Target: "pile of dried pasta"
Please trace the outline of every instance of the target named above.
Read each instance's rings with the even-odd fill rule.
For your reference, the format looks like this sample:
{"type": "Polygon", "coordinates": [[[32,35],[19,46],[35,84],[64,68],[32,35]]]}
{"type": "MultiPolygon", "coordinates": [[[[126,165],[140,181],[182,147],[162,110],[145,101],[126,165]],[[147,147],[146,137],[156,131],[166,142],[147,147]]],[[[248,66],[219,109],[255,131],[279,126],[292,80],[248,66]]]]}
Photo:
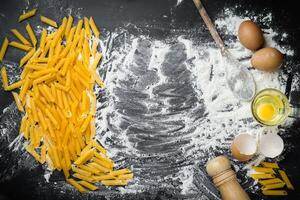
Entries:
{"type": "MultiPolygon", "coordinates": [[[[46,163],[51,170],[62,170],[67,181],[81,192],[98,189],[96,182],[100,182],[106,186],[127,185],[129,180],[133,178],[132,172],[128,169],[113,170],[114,162],[107,157],[106,150],[95,140],[95,129],[96,97],[93,91],[95,82],[103,88],[103,82],[96,72],[96,68],[101,59],[101,53],[97,51],[99,32],[92,17],[81,19],[74,26],[72,16],[63,19],[62,24],[58,27],[56,22],[46,17],[40,16],[41,21],[55,28],[52,33],[43,28],[39,43],[29,22],[26,28],[30,41],[15,29],[10,30],[19,41],[9,41],[5,38],[0,51],[0,60],[1,62],[9,45],[27,52],[25,56],[20,60],[20,65],[23,69],[20,81],[10,84],[7,77],[6,67],[2,67],[1,72],[4,89],[8,91],[19,89],[19,93],[12,92],[14,99],[19,110],[25,113],[21,121],[20,132],[28,142],[25,149],[41,164],[46,163]]],[[[19,22],[36,15],[36,8],[20,16],[19,22]]]]}

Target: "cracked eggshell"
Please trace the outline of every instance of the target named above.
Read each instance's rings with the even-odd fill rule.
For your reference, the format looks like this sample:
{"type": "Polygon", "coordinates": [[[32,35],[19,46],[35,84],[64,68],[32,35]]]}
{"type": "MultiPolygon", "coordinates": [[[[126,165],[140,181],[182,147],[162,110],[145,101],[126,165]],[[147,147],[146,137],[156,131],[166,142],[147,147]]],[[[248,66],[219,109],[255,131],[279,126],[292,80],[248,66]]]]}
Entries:
{"type": "Polygon", "coordinates": [[[269,134],[262,135],[260,139],[260,143],[259,148],[260,153],[266,157],[270,158],[274,158],[280,155],[283,151],[284,147],[284,143],[281,137],[278,135],[274,133],[267,133],[269,134]]]}
{"type": "Polygon", "coordinates": [[[256,153],[257,147],[256,139],[252,136],[248,134],[241,134],[237,136],[236,136],[233,141],[231,147],[231,151],[234,158],[240,161],[247,161],[251,159],[254,155],[256,153]]]}

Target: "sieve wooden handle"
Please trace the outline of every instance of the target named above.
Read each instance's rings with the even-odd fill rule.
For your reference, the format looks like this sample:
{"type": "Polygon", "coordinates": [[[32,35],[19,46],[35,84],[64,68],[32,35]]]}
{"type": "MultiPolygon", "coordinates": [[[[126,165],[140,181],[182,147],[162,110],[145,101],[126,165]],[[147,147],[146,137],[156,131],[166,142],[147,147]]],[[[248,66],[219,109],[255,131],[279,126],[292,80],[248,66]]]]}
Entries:
{"type": "Polygon", "coordinates": [[[194,3],[196,7],[197,8],[200,15],[204,21],[210,33],[217,45],[221,50],[222,54],[223,53],[226,51],[224,43],[220,37],[215,27],[207,13],[201,2],[201,0],[193,0],[194,3]]]}

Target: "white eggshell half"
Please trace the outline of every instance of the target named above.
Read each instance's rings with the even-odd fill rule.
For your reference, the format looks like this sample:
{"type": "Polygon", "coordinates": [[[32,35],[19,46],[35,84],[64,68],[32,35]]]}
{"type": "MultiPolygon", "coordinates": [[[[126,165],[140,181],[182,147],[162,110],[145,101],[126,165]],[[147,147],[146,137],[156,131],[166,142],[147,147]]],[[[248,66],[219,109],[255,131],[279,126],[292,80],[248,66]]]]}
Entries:
{"type": "Polygon", "coordinates": [[[236,136],[233,142],[235,142],[234,143],[239,151],[239,153],[246,155],[252,155],[256,153],[257,148],[256,139],[252,136],[248,134],[241,134],[237,136],[236,136]]]}
{"type": "Polygon", "coordinates": [[[261,136],[259,148],[261,154],[267,157],[272,158],[273,158],[281,154],[284,148],[284,143],[281,137],[278,135],[274,133],[269,133],[265,135],[263,135],[261,136]]]}

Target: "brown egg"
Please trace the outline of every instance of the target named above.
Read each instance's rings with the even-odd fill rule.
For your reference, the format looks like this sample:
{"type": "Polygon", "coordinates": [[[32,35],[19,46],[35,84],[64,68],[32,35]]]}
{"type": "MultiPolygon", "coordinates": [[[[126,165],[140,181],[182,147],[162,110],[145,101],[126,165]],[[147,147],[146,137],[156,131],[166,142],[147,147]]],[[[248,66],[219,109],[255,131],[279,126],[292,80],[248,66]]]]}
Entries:
{"type": "Polygon", "coordinates": [[[246,20],[241,23],[239,27],[238,34],[239,39],[242,45],[248,49],[253,50],[253,51],[259,49],[264,43],[264,39],[263,34],[259,26],[255,23],[249,20],[246,20]]]}
{"type": "Polygon", "coordinates": [[[251,62],[252,66],[256,68],[257,69],[267,71],[274,71],[278,69],[281,65],[283,61],[284,56],[283,55],[280,51],[275,48],[271,48],[270,47],[266,48],[263,48],[259,50],[252,55],[251,62]]]}

